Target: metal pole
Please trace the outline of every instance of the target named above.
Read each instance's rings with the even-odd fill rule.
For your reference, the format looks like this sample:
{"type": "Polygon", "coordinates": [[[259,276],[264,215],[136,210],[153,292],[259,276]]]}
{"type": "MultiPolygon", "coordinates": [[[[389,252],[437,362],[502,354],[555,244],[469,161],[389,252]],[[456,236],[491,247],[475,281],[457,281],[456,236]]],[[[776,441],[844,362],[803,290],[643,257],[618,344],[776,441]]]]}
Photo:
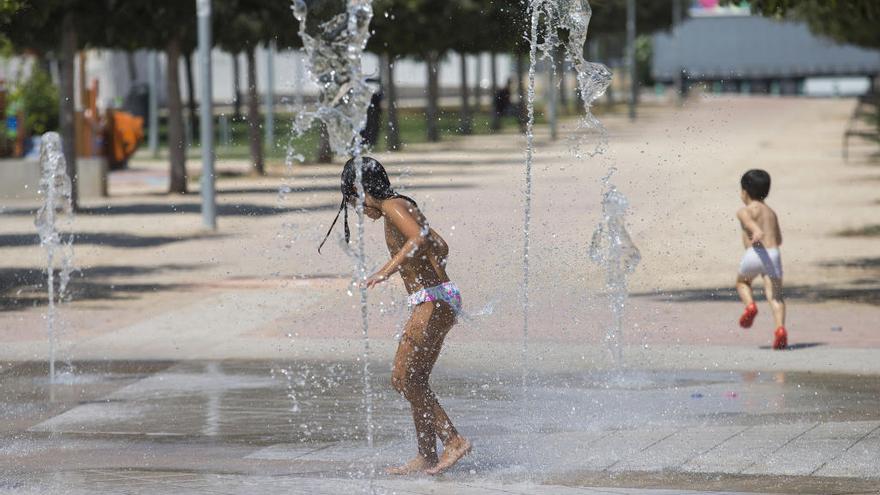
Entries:
{"type": "Polygon", "coordinates": [[[151,155],[154,158],[158,157],[158,56],[158,52],[151,52],[148,57],[148,82],[149,88],[148,133],[148,144],[151,155]]]}
{"type": "Polygon", "coordinates": [[[211,0],[196,0],[197,4],[199,61],[201,92],[201,124],[200,128],[201,134],[202,169],[201,184],[202,212],[203,226],[208,229],[216,230],[217,226],[216,215],[213,137],[214,138],[212,81],[211,66],[211,0]]]}
{"type": "MultiPolygon", "coordinates": [[[[548,85],[546,94],[547,102],[547,115],[549,122],[551,140],[556,141],[558,136],[557,127],[558,114],[557,109],[557,83],[555,70],[556,66],[555,61],[551,61],[548,65],[548,85]]],[[[558,57],[559,53],[553,53],[558,57]]]]}
{"type": "Polygon", "coordinates": [[[627,61],[630,83],[630,94],[628,99],[629,117],[632,122],[636,119],[636,108],[638,89],[635,42],[636,34],[636,4],[635,0],[627,0],[626,37],[627,35],[627,61]]]}
{"type": "Polygon", "coordinates": [[[267,56],[267,86],[265,118],[265,145],[268,153],[272,153],[275,143],[274,120],[274,112],[275,86],[274,82],[275,78],[275,74],[274,65],[276,53],[276,42],[273,40],[268,43],[267,56]]]}

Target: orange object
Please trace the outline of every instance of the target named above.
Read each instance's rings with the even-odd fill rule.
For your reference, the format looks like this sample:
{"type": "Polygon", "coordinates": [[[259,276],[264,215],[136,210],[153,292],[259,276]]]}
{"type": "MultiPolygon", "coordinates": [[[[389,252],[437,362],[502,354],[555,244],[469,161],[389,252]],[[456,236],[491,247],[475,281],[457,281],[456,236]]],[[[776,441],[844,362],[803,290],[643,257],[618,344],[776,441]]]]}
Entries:
{"type": "Polygon", "coordinates": [[[752,326],[754,319],[758,313],[758,309],[755,303],[753,302],[746,307],[744,312],[740,318],[739,323],[742,328],[749,328],[752,326]]]}
{"type": "Polygon", "coordinates": [[[143,118],[123,111],[108,109],[106,113],[105,142],[105,151],[111,169],[123,168],[128,160],[134,153],[144,137],[143,124],[143,118]]]}
{"type": "Polygon", "coordinates": [[[774,337],[773,349],[778,350],[782,350],[786,349],[788,344],[787,337],[787,333],[786,329],[782,326],[781,326],[776,329],[774,337]]]}

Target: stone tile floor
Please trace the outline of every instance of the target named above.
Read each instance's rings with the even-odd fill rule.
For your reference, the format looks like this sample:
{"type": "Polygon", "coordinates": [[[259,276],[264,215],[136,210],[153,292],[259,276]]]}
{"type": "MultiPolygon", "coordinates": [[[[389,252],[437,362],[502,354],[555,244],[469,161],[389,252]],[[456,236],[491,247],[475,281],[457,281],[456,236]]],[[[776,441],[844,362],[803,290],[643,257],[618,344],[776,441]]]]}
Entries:
{"type": "Polygon", "coordinates": [[[374,377],[374,448],[366,447],[361,369],[348,362],[303,362],[294,366],[264,362],[210,361],[206,362],[76,363],[76,373],[61,375],[59,384],[50,387],[39,364],[22,364],[5,369],[0,376],[3,396],[0,456],[0,493],[362,493],[532,493],[663,493],[660,489],[734,491],[773,493],[822,493],[843,490],[853,493],[877,493],[880,482],[880,379],[865,377],[787,373],[609,371],[561,374],[537,373],[526,390],[519,385],[519,377],[500,373],[459,374],[438,372],[434,387],[462,432],[474,440],[475,452],[442,478],[391,479],[379,473],[384,466],[405,460],[414,450],[407,404],[388,389],[385,376],[374,377]]]}

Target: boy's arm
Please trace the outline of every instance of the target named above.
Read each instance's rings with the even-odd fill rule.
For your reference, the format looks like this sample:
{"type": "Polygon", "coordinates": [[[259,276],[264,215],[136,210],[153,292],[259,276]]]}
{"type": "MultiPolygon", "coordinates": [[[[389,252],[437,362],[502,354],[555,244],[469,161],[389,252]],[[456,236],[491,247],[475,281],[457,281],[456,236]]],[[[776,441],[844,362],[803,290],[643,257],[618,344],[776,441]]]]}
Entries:
{"type": "Polygon", "coordinates": [[[751,244],[759,244],[763,239],[763,233],[761,229],[751,216],[747,208],[743,207],[737,213],[737,217],[740,221],[742,226],[750,235],[751,244]]]}

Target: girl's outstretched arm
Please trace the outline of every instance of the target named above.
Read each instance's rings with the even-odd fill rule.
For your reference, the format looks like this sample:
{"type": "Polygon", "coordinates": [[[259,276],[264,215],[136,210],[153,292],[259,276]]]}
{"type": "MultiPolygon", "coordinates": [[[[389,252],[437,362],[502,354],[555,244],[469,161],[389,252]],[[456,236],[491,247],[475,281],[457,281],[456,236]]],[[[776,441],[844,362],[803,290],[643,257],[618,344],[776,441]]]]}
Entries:
{"type": "Polygon", "coordinates": [[[406,239],[406,241],[400,250],[377,272],[368,278],[366,287],[372,287],[386,280],[399,270],[408,258],[416,256],[426,243],[429,230],[418,223],[412,211],[413,204],[403,199],[395,198],[383,201],[382,206],[383,214],[406,239]]]}

